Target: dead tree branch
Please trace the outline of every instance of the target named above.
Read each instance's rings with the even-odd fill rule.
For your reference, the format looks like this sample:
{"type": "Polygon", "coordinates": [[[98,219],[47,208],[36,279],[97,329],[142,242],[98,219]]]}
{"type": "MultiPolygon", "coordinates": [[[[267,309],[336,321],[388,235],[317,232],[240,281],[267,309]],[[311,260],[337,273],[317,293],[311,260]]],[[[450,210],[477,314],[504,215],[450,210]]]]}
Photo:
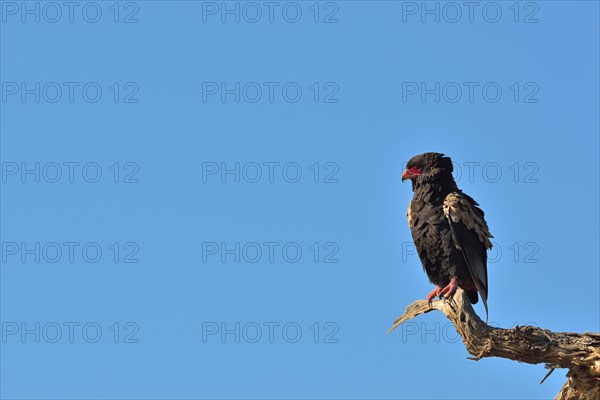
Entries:
{"type": "Polygon", "coordinates": [[[438,309],[451,321],[462,338],[467,351],[474,356],[470,359],[477,360],[486,357],[500,357],[531,364],[544,363],[551,371],[556,368],[565,368],[569,370],[567,374],[568,379],[555,399],[560,400],[600,400],[600,334],[592,333],[575,333],[553,332],[543,328],[528,326],[517,326],[510,329],[494,328],[484,323],[475,313],[464,291],[459,289],[451,300],[440,300],[429,303],[425,300],[418,300],[407,307],[403,315],[396,319],[388,334],[404,322],[417,316],[438,309]]]}

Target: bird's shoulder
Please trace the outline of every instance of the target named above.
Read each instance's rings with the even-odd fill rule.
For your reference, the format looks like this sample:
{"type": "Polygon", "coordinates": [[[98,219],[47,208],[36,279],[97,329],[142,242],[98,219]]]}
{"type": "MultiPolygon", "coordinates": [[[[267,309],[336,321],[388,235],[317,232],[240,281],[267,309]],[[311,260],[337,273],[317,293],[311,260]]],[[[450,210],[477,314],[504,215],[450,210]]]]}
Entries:
{"type": "Polygon", "coordinates": [[[452,223],[462,223],[468,229],[476,233],[482,243],[484,243],[486,248],[492,248],[490,240],[493,236],[490,232],[487,224],[484,218],[484,212],[479,207],[477,202],[471,197],[459,190],[449,193],[445,198],[443,204],[443,211],[446,218],[452,223]]]}

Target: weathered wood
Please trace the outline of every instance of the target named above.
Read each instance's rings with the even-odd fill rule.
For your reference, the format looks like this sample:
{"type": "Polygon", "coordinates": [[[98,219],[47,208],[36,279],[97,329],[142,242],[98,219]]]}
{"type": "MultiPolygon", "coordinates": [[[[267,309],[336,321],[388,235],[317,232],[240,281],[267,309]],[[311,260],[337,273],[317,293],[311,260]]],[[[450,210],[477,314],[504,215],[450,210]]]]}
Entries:
{"type": "Polygon", "coordinates": [[[396,319],[388,334],[404,322],[417,316],[435,310],[441,311],[453,324],[461,337],[468,352],[474,356],[470,359],[477,360],[486,357],[500,357],[532,364],[544,363],[551,371],[556,368],[568,368],[567,381],[555,399],[560,400],[600,400],[600,333],[578,333],[556,332],[534,326],[517,326],[510,329],[494,328],[484,323],[474,311],[465,292],[459,289],[451,300],[439,300],[429,303],[425,300],[418,300],[407,307],[403,315],[396,319]]]}

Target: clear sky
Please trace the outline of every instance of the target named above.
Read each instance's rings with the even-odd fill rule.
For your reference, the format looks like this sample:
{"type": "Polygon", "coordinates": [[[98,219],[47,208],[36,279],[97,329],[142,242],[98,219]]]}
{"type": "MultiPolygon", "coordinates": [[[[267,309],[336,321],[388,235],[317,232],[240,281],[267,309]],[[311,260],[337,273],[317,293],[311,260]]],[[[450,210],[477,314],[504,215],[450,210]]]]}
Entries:
{"type": "Polygon", "coordinates": [[[172,1],[46,3],[1,1],[1,12],[1,320],[0,395],[4,398],[122,399],[215,398],[550,399],[560,390],[566,370],[558,370],[541,386],[546,369],[502,359],[472,361],[449,323],[439,312],[421,316],[386,337],[386,331],[406,306],[432,289],[412,248],[405,212],[413,192],[399,180],[405,161],[424,151],[441,151],[454,158],[459,186],[481,204],[494,237],[489,266],[489,322],[500,327],[533,324],[557,331],[599,331],[599,7],[596,1],[482,2],[460,3],[373,1],[239,3],[172,1]]]}

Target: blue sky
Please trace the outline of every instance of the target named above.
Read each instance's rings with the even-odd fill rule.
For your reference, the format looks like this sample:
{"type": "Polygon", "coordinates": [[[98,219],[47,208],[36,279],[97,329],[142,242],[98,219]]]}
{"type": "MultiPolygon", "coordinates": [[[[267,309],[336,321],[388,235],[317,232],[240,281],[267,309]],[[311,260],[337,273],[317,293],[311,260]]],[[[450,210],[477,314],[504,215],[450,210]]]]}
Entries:
{"type": "Polygon", "coordinates": [[[421,316],[386,337],[387,329],[406,306],[432,289],[413,250],[404,212],[413,193],[400,179],[403,164],[416,153],[442,151],[454,159],[459,187],[479,201],[495,239],[489,265],[489,323],[502,327],[533,324],[557,331],[599,331],[599,74],[599,10],[597,1],[478,2],[470,9],[460,3],[374,1],[242,3],[231,2],[161,1],[78,3],[72,7],[54,3],[1,1],[1,98],[1,320],[0,395],[4,398],[228,398],[550,399],[566,380],[560,369],[539,386],[546,369],[502,359],[471,360],[455,332],[439,312],[421,316]]]}

